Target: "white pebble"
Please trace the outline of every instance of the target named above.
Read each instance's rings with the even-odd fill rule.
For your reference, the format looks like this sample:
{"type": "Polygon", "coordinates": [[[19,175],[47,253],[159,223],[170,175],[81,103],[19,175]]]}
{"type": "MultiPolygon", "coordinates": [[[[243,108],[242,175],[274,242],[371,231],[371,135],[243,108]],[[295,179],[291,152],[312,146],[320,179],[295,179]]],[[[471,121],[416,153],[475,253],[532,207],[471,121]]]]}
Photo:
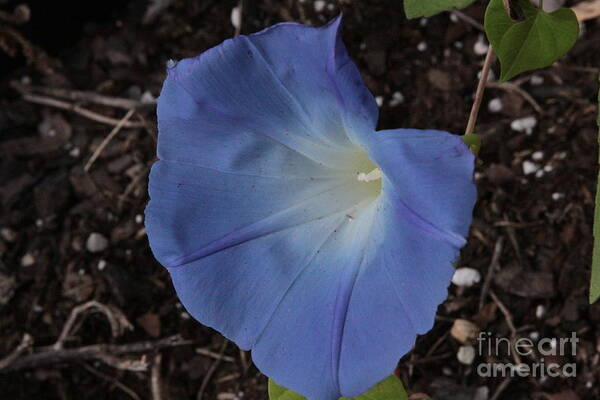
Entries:
{"type": "Polygon", "coordinates": [[[140,102],[144,104],[152,104],[156,103],[156,99],[149,90],[146,90],[142,95],[140,98],[140,102]]]}
{"type": "Polygon", "coordinates": [[[488,104],[488,110],[493,113],[497,113],[503,110],[503,103],[501,99],[499,98],[493,98],[488,104]]]}
{"type": "Polygon", "coordinates": [[[472,365],[475,358],[476,354],[475,348],[472,346],[461,346],[458,351],[457,353],[457,357],[458,361],[465,365],[472,365]]]}
{"type": "Polygon", "coordinates": [[[544,306],[540,304],[536,308],[536,317],[539,319],[543,318],[546,312],[546,310],[544,306]]]}
{"type": "Polygon", "coordinates": [[[12,242],[16,241],[17,237],[17,235],[15,231],[9,228],[4,227],[0,231],[0,235],[4,240],[8,242],[12,242]]]}
{"type": "Polygon", "coordinates": [[[454,13],[450,13],[450,20],[455,23],[458,22],[458,18],[454,13]]]}
{"type": "Polygon", "coordinates": [[[544,167],[544,171],[548,173],[554,170],[554,167],[551,165],[547,165],[545,166],[544,167]]]}
{"type": "Polygon", "coordinates": [[[417,46],[417,50],[421,52],[423,52],[427,50],[427,43],[425,42],[420,42],[417,46]]]}
{"type": "Polygon", "coordinates": [[[530,333],[529,336],[531,340],[536,341],[540,338],[540,333],[536,331],[534,331],[530,333]]]}
{"type": "Polygon", "coordinates": [[[458,49],[462,49],[464,46],[463,42],[459,41],[455,41],[454,43],[454,47],[458,49]]]}
{"type": "Polygon", "coordinates": [[[241,26],[241,20],[242,16],[241,13],[241,9],[238,5],[231,10],[230,20],[233,27],[237,30],[239,30],[241,26]]]}
{"type": "Polygon", "coordinates": [[[86,242],[86,247],[89,252],[95,253],[104,251],[108,246],[108,240],[101,234],[96,232],[92,232],[89,236],[86,242]]]}
{"type": "Polygon", "coordinates": [[[470,287],[477,283],[481,282],[481,275],[479,271],[475,269],[471,268],[458,268],[455,272],[453,276],[452,281],[456,286],[463,287],[470,287]]]}
{"type": "Polygon", "coordinates": [[[137,214],[135,217],[135,221],[137,224],[141,224],[143,221],[143,216],[141,214],[137,214]]]}
{"type": "Polygon", "coordinates": [[[478,39],[474,45],[473,50],[475,54],[481,56],[487,54],[489,47],[489,46],[485,41],[483,37],[483,35],[480,35],[478,39]]]}
{"type": "Polygon", "coordinates": [[[566,196],[562,193],[556,192],[552,194],[552,198],[554,201],[558,201],[564,198],[566,196]]]}
{"type": "Polygon", "coordinates": [[[528,161],[527,160],[523,162],[522,166],[523,172],[525,175],[529,175],[535,173],[539,170],[540,166],[534,162],[528,161]]]}
{"type": "Polygon", "coordinates": [[[544,176],[545,174],[544,170],[538,170],[535,175],[537,177],[535,178],[540,178],[544,176]]]}
{"type": "Polygon", "coordinates": [[[397,91],[393,93],[392,98],[389,102],[389,106],[391,107],[395,107],[404,102],[405,99],[402,93],[398,91],[397,91]]]}
{"type": "Polygon", "coordinates": [[[567,156],[567,152],[563,151],[564,152],[560,152],[556,154],[556,158],[561,159],[565,159],[567,156]]]}
{"type": "Polygon", "coordinates": [[[375,99],[376,102],[379,107],[381,107],[383,104],[383,96],[376,96],[375,99]]]}
{"type": "Polygon", "coordinates": [[[80,148],[78,147],[73,147],[69,153],[70,156],[74,158],[78,158],[80,155],[80,148]]]}
{"type": "Polygon", "coordinates": [[[189,315],[188,313],[184,311],[180,313],[180,317],[183,319],[187,320],[191,319],[190,313],[189,315]]]}
{"type": "Polygon", "coordinates": [[[100,259],[98,262],[98,263],[97,267],[99,271],[103,271],[106,267],[107,266],[107,262],[103,259],[100,259]]]}
{"type": "Polygon", "coordinates": [[[322,0],[316,0],[314,3],[314,8],[317,13],[319,13],[323,11],[324,10],[326,5],[326,1],[322,0]]]}
{"type": "Polygon", "coordinates": [[[528,135],[530,135],[537,124],[537,119],[533,116],[529,116],[512,121],[511,125],[511,129],[520,132],[524,132],[528,135]]]}
{"type": "Polygon", "coordinates": [[[530,83],[535,86],[538,86],[543,84],[544,82],[544,78],[538,75],[533,75],[530,79],[530,83]]]}
{"type": "MultiPolygon", "coordinates": [[[[488,75],[488,82],[492,82],[496,80],[496,76],[493,70],[489,70],[488,75]]],[[[482,71],[480,70],[477,74],[477,78],[478,80],[481,79],[482,75],[482,71]]]]}
{"type": "Polygon", "coordinates": [[[428,19],[426,18],[421,18],[419,22],[422,27],[426,26],[428,23],[428,19]]]}
{"type": "Polygon", "coordinates": [[[24,267],[29,267],[35,264],[35,260],[34,256],[30,253],[26,253],[21,259],[21,266],[24,267]]]}
{"type": "Polygon", "coordinates": [[[544,152],[541,151],[537,151],[532,154],[532,159],[536,161],[538,161],[542,160],[544,156],[544,152]]]}

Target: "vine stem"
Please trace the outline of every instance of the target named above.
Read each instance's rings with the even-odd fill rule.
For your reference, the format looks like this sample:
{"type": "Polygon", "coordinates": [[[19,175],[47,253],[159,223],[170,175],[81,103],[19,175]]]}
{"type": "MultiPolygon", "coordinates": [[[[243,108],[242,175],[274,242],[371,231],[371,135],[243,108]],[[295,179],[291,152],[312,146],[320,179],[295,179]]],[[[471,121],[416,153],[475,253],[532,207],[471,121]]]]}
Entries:
{"type": "Polygon", "coordinates": [[[488,79],[490,69],[492,64],[494,60],[494,53],[491,44],[490,44],[488,49],[482,70],[481,75],[476,92],[474,101],[471,110],[469,118],[465,132],[465,134],[469,134],[473,133],[476,123],[479,111],[483,98],[483,96],[488,79]]]}

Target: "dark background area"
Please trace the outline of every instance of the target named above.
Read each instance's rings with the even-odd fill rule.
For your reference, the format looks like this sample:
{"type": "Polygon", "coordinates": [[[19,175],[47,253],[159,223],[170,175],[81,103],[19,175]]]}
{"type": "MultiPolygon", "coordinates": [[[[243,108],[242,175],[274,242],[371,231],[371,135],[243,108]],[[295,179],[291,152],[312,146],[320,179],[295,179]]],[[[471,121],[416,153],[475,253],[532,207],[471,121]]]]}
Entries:
{"type": "MultiPolygon", "coordinates": [[[[152,16],[147,10],[161,1],[0,1],[0,51],[0,368],[0,399],[156,399],[216,399],[266,399],[266,379],[251,364],[249,355],[224,342],[220,335],[192,320],[177,300],[166,272],[151,256],[143,227],[147,174],[155,156],[156,123],[152,101],[159,95],[167,61],[195,55],[235,34],[229,18],[238,1],[176,0],[152,16]],[[132,103],[136,108],[128,127],[120,129],[102,150],[101,144],[132,103]],[[5,20],[18,4],[26,4],[31,17],[21,23],[5,20]],[[103,106],[90,93],[114,99],[103,106]],[[95,112],[93,119],[82,116],[81,108],[95,112]],[[84,168],[94,153],[98,156],[87,172],[84,168]],[[47,99],[62,101],[62,110],[47,99]],[[31,359],[38,352],[49,356],[31,359]]],[[[600,60],[600,27],[596,19],[584,23],[582,37],[570,53],[549,68],[519,76],[508,85],[493,83],[486,93],[477,130],[484,139],[476,176],[479,198],[469,241],[457,266],[479,270],[483,280],[470,288],[451,286],[448,300],[439,309],[436,325],[400,363],[397,371],[409,390],[443,400],[528,399],[571,400],[600,398],[600,306],[587,304],[597,152],[596,101],[600,60]],[[457,318],[472,322],[477,328],[501,336],[562,338],[576,331],[580,339],[577,356],[554,357],[546,362],[577,363],[577,378],[479,378],[474,367],[487,359],[479,356],[471,367],[456,360],[460,343],[450,331],[457,318]],[[532,116],[537,122],[530,132],[518,131],[513,121],[532,116]],[[503,107],[493,112],[487,108],[491,100],[503,107]]],[[[478,26],[456,14],[444,13],[428,19],[406,21],[400,0],[330,1],[318,13],[312,0],[245,1],[241,33],[250,33],[286,19],[320,26],[343,10],[346,44],[368,86],[381,102],[380,128],[433,128],[463,133],[484,55],[474,49],[484,36],[478,26]]],[[[483,21],[484,4],[478,2],[462,12],[476,21],[483,21]]],[[[498,354],[498,361],[509,362],[512,358],[498,354]]]]}

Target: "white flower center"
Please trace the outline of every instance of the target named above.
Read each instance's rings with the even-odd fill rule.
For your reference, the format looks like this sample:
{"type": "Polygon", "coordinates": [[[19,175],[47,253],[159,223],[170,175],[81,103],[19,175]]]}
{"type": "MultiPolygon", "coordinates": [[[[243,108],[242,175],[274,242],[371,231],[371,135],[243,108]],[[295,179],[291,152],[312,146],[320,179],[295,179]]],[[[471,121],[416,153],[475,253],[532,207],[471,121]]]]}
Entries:
{"type": "Polygon", "coordinates": [[[369,182],[381,179],[382,175],[382,173],[380,169],[379,168],[375,168],[370,172],[366,174],[364,173],[359,173],[357,176],[357,180],[361,182],[369,182]]]}

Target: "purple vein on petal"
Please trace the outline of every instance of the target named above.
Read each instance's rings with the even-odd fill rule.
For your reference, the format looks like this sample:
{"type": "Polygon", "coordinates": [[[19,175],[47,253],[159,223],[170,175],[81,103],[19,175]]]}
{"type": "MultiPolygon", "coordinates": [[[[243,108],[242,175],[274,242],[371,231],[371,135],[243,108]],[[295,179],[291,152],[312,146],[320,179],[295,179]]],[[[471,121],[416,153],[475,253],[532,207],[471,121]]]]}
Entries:
{"type": "Polygon", "coordinates": [[[341,210],[338,208],[334,210],[295,222],[289,217],[308,204],[315,201],[317,198],[323,196],[347,186],[355,186],[356,182],[350,181],[321,192],[292,206],[271,215],[261,220],[237,229],[210,243],[198,250],[188,255],[182,256],[165,265],[168,269],[183,266],[197,260],[228,248],[271,234],[302,225],[309,222],[333,215],[339,212],[348,210],[357,206],[361,201],[356,202],[346,206],[341,210]]]}
{"type": "MultiPolygon", "coordinates": [[[[352,271],[346,273],[350,275],[344,289],[343,286],[345,276],[342,274],[336,298],[336,304],[334,314],[334,322],[332,326],[331,341],[331,350],[332,358],[331,362],[332,374],[337,390],[341,393],[339,373],[339,368],[341,357],[341,351],[343,342],[344,332],[347,322],[348,311],[355,284],[364,261],[370,244],[370,239],[374,224],[380,211],[379,199],[366,206],[362,212],[366,219],[370,218],[366,236],[365,243],[361,243],[364,248],[360,257],[360,261],[351,268],[347,268],[352,271]],[[342,296],[339,295],[342,290],[342,296]],[[372,206],[375,209],[371,210],[372,206]]],[[[357,221],[361,216],[356,216],[357,221]]]]}

